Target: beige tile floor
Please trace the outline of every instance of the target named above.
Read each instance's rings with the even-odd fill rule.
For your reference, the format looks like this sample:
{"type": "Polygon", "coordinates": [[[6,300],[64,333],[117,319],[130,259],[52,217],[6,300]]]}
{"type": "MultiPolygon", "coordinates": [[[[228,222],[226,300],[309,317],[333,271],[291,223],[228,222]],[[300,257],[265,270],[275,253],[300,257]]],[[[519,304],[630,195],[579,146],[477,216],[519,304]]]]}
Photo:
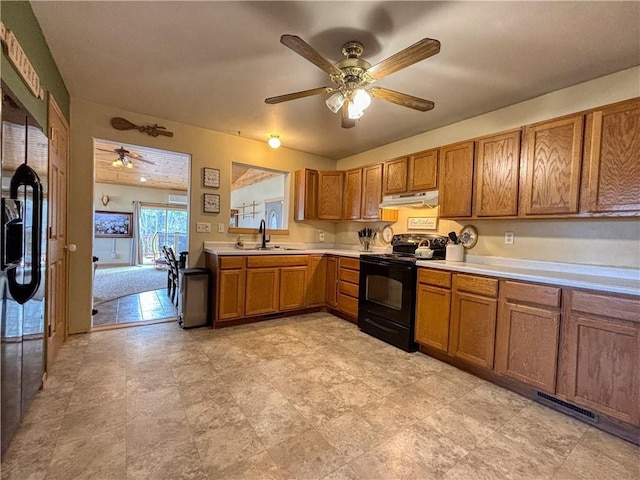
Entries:
{"type": "Polygon", "coordinates": [[[421,354],[408,354],[359,332],[355,326],[323,312],[214,331],[206,328],[183,331],[174,323],[98,332],[72,338],[61,348],[45,390],[40,392],[2,463],[2,479],[167,479],[477,479],[610,479],[633,480],[640,478],[640,448],[421,354]]]}

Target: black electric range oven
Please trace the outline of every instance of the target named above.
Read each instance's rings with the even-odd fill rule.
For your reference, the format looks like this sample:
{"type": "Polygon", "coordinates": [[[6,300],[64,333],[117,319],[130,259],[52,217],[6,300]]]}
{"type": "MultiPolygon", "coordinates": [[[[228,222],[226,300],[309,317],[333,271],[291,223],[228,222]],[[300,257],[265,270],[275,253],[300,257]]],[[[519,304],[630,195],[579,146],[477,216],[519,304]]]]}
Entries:
{"type": "MultiPolygon", "coordinates": [[[[400,234],[394,236],[392,240],[393,254],[368,254],[360,256],[359,302],[358,326],[362,331],[404,350],[409,352],[418,350],[414,340],[415,320],[416,286],[417,271],[415,251],[422,240],[429,240],[431,249],[435,251],[431,260],[444,260],[448,237],[424,234],[400,234]]],[[[429,260],[424,257],[419,260],[429,260]]]]}

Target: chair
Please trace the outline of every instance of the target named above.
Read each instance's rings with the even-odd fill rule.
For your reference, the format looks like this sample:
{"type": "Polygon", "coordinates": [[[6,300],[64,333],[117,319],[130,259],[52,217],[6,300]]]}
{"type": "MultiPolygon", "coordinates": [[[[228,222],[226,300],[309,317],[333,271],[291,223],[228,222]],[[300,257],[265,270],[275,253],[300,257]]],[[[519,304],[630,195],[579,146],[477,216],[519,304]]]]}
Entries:
{"type": "Polygon", "coordinates": [[[161,253],[159,250],[159,232],[156,232],[153,237],[151,243],[152,252],[153,256],[153,263],[156,269],[161,269],[167,266],[167,261],[165,255],[164,246],[161,253]]]}
{"type": "Polygon", "coordinates": [[[168,274],[167,293],[173,304],[178,306],[179,293],[179,288],[178,281],[179,283],[178,263],[172,248],[170,247],[163,246],[163,252],[164,252],[168,267],[168,274]]]}

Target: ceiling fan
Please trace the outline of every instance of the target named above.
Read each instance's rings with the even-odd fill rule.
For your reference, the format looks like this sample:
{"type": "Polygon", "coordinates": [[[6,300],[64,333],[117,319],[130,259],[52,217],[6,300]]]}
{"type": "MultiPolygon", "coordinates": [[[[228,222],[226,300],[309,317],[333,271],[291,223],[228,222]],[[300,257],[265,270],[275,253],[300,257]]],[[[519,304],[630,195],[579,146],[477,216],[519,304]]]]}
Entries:
{"type": "Polygon", "coordinates": [[[371,97],[378,98],[399,105],[421,111],[427,111],[434,108],[434,102],[381,87],[371,87],[370,84],[406,67],[439,53],[440,49],[440,41],[426,38],[372,66],[361,57],[365,47],[358,41],[349,41],[342,46],[342,53],[346,58],[334,65],[298,36],[286,34],[281,36],[280,42],[311,62],[328,74],[334,86],[326,86],[265,99],[266,104],[274,104],[324,93],[334,93],[326,101],[327,107],[334,113],[341,111],[342,116],[341,127],[346,128],[355,127],[355,120],[363,115],[363,111],[370,105],[371,97]]]}
{"type": "Polygon", "coordinates": [[[115,153],[119,156],[113,161],[112,166],[118,168],[120,167],[133,168],[134,166],[132,159],[143,162],[148,164],[155,165],[155,163],[151,161],[144,159],[142,155],[130,152],[122,147],[112,150],[108,149],[98,148],[96,149],[103,152],[115,153]]]}

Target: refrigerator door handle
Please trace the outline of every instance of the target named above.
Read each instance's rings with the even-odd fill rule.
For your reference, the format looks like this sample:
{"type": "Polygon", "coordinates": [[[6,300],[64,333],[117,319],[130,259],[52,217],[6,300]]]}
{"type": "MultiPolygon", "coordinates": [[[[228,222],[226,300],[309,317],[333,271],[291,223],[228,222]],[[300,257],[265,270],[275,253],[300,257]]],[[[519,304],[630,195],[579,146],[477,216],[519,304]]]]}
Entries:
{"type": "Polygon", "coordinates": [[[39,287],[41,280],[41,254],[42,224],[43,194],[41,182],[36,172],[25,164],[21,164],[18,168],[11,180],[10,187],[10,196],[13,200],[18,198],[18,191],[20,187],[31,188],[33,206],[32,210],[31,233],[31,264],[30,279],[28,283],[22,283],[17,281],[17,268],[6,270],[9,290],[13,299],[20,304],[24,304],[34,296],[39,287]]]}

